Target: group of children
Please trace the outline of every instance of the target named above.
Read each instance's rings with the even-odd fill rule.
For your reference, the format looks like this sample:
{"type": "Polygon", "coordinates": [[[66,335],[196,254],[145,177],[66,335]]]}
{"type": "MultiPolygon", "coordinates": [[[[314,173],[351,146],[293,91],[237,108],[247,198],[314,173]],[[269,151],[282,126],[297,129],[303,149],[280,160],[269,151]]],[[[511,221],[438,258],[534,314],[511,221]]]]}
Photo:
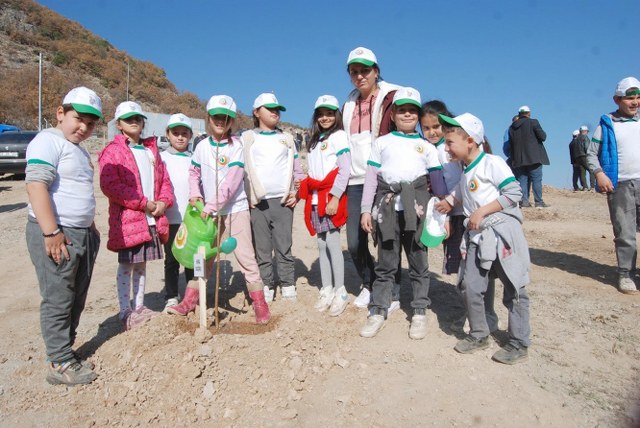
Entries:
{"type": "MultiPolygon", "coordinates": [[[[208,138],[190,154],[189,143],[193,136],[191,120],[183,114],[172,114],[165,130],[171,146],[159,154],[155,137],[142,138],[146,118],[138,104],[127,101],[117,106],[115,117],[119,133],[99,155],[100,187],[109,200],[108,249],[118,253],[117,288],[120,321],[124,330],[133,329],[159,314],[143,306],[147,261],[165,258],[166,312],[183,316],[194,310],[198,302],[198,284],[191,269],[185,269],[187,285],[182,301],[178,300],[179,265],[170,249],[186,211],[200,204],[202,219],[218,218],[218,233],[233,236],[238,244],[234,253],[246,282],[258,324],[270,320],[269,304],[275,296],[274,254],[283,300],[296,299],[292,237],[293,210],[299,199],[305,199],[305,223],[311,235],[317,235],[321,283],[316,309],[339,317],[350,301],[344,283],[344,263],[339,234],[349,215],[358,215],[362,230],[373,235],[378,254],[367,320],[359,334],[373,338],[385,324],[402,247],[409,263],[409,276],[413,292],[410,338],[421,339],[427,335],[426,311],[430,303],[427,250],[421,240],[428,200],[437,195],[436,210],[449,215],[445,248],[444,272],[459,273],[458,281],[467,312],[471,332],[453,348],[462,354],[489,347],[489,336],[497,330],[497,318],[493,309],[493,278],[499,278],[504,285],[504,302],[508,310],[509,341],[492,359],[509,365],[526,359],[530,342],[528,284],[529,251],[521,226],[520,187],[503,159],[483,151],[484,129],[481,120],[468,113],[454,117],[439,100],[422,104],[418,90],[405,86],[395,90],[391,110],[392,132],[374,140],[365,176],[360,212],[349,214],[346,193],[351,166],[351,144],[344,129],[339,101],[331,95],[320,96],[315,103],[308,152],[308,175],[303,174],[293,138],[277,129],[283,107],[272,93],[261,94],[252,105],[255,129],[244,132],[240,138],[231,134],[237,111],[235,101],[227,95],[213,95],[206,106],[208,138]]],[[[26,179],[30,205],[26,232],[29,251],[38,277],[42,299],[41,326],[49,361],[48,382],[81,385],[97,378],[92,365],[72,350],[101,237],[94,225],[93,163],[81,142],[90,137],[102,115],[101,100],[90,88],[78,87],[69,92],[56,112],[57,126],[43,131],[28,145],[26,179]]],[[[630,281],[635,266],[635,229],[630,233],[628,202],[630,189],[640,177],[628,147],[636,131],[640,82],[630,77],[616,91],[617,112],[603,118],[589,153],[589,164],[602,191],[608,192],[619,263],[621,291],[632,292],[630,281]],[[621,155],[603,158],[603,150],[621,155]]],[[[211,270],[213,259],[206,266],[207,275],[211,270]]]]}

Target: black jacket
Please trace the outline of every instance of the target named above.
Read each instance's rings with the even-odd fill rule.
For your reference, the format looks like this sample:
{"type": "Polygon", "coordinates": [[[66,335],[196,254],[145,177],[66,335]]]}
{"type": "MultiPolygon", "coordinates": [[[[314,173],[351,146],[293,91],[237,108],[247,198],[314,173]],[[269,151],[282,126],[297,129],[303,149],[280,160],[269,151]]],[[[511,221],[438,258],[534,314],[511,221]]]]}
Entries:
{"type": "Polygon", "coordinates": [[[511,144],[511,150],[512,166],[515,168],[532,165],[542,164],[543,165],[549,165],[549,159],[545,148],[543,144],[546,138],[546,134],[537,120],[526,117],[521,117],[512,124],[509,129],[509,137],[511,144]]]}

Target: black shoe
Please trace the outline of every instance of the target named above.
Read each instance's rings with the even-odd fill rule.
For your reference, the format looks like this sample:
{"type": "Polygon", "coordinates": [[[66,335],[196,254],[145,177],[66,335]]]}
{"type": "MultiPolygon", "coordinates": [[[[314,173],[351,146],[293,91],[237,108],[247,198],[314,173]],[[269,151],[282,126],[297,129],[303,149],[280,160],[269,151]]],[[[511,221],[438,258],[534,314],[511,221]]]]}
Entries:
{"type": "Polygon", "coordinates": [[[492,357],[493,360],[504,364],[511,365],[524,361],[528,358],[528,347],[521,347],[519,348],[508,342],[504,347],[496,352],[492,357]]]}
{"type": "Polygon", "coordinates": [[[547,204],[543,201],[539,203],[536,203],[535,206],[537,208],[547,208],[551,206],[547,204]]]}
{"type": "Polygon", "coordinates": [[[524,200],[520,202],[520,207],[523,208],[530,208],[531,206],[530,202],[525,200],[524,200]]]}
{"type": "Polygon", "coordinates": [[[488,348],[490,345],[488,336],[480,339],[474,337],[469,335],[456,343],[454,350],[460,353],[467,354],[472,353],[479,350],[488,348]]]}

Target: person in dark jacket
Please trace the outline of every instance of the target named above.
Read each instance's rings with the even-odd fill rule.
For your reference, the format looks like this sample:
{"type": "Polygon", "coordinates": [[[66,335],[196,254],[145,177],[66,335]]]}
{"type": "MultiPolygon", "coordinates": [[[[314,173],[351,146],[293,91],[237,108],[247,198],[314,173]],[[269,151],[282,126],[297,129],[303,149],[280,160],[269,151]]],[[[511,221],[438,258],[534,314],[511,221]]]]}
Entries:
{"type": "Polygon", "coordinates": [[[586,157],[588,148],[590,143],[589,135],[589,130],[587,126],[584,125],[579,128],[579,134],[577,138],[580,148],[579,146],[580,153],[584,153],[584,157],[581,159],[583,170],[589,173],[589,182],[586,181],[586,174],[584,180],[584,190],[588,191],[592,189],[595,190],[595,175],[590,172],[588,168],[586,161],[586,157]]]}
{"type": "Polygon", "coordinates": [[[581,190],[585,190],[586,176],[586,172],[584,166],[583,166],[586,161],[586,150],[582,150],[582,147],[578,138],[580,131],[576,129],[573,133],[573,138],[569,145],[570,159],[573,168],[572,183],[574,192],[581,190]],[[577,185],[579,181],[580,186],[577,185]]]}
{"type": "Polygon", "coordinates": [[[526,105],[519,108],[519,118],[509,127],[509,139],[511,146],[512,167],[521,186],[523,195],[520,207],[530,207],[529,196],[529,186],[531,182],[534,195],[535,207],[540,208],[545,208],[549,206],[542,200],[542,165],[549,165],[549,159],[543,143],[546,138],[546,134],[537,120],[530,117],[530,108],[526,105]]]}

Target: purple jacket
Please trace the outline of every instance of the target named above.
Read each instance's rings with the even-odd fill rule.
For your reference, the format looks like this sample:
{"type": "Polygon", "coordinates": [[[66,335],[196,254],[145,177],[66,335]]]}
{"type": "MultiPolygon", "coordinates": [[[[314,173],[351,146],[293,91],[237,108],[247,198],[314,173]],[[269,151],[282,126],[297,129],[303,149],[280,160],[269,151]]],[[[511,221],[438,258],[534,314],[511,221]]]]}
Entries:
{"type": "MultiPolygon", "coordinates": [[[[109,237],[107,247],[111,252],[136,246],[152,239],[144,210],[148,201],[143,192],[140,175],[135,159],[128,146],[127,139],[124,135],[118,135],[105,148],[100,154],[98,160],[100,167],[100,186],[102,191],[109,200],[109,237]]],[[[151,150],[155,159],[154,172],[155,177],[154,188],[154,200],[164,202],[167,208],[173,205],[174,200],[172,186],[164,164],[159,155],[156,143],[156,136],[139,141],[147,148],[151,150]]],[[[156,217],[156,229],[160,238],[163,243],[167,242],[169,233],[169,225],[166,215],[156,217]]]]}

